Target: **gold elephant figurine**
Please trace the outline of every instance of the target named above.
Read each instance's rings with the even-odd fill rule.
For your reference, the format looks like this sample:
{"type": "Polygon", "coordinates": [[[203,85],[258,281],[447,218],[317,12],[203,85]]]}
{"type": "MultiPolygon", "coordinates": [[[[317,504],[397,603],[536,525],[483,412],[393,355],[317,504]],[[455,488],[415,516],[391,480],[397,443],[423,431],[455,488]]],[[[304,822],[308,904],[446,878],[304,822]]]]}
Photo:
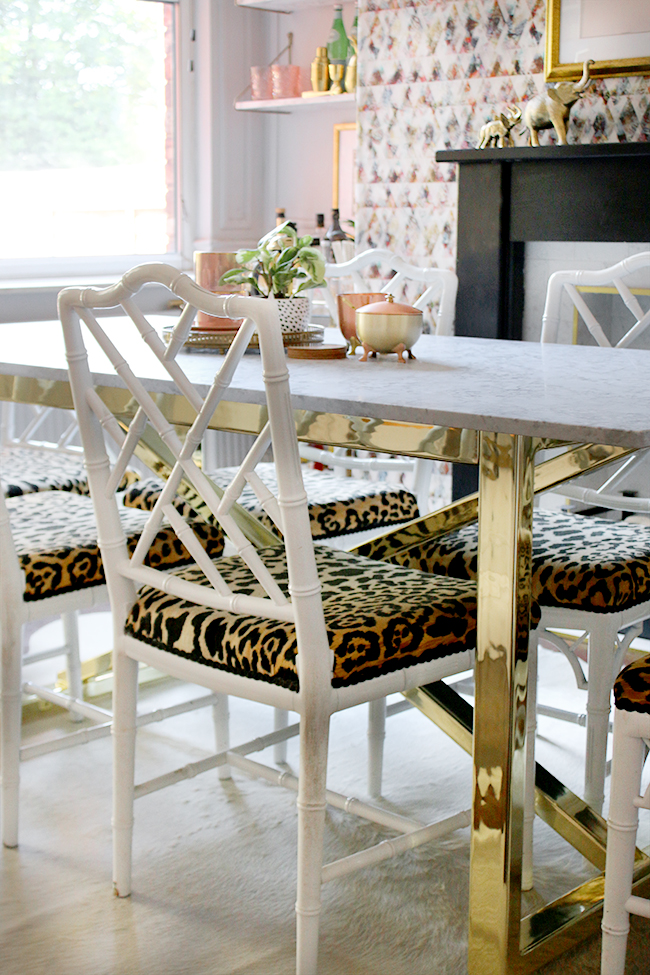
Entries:
{"type": "Polygon", "coordinates": [[[582,78],[577,82],[561,82],[529,100],[526,104],[524,112],[524,122],[530,131],[530,141],[532,146],[539,146],[538,132],[544,129],[555,128],[559,145],[567,145],[566,129],[571,107],[578,101],[591,82],[589,68],[593,61],[589,60],[584,62],[582,78]]]}
{"type": "Polygon", "coordinates": [[[514,142],[511,131],[521,119],[521,110],[516,106],[511,106],[497,117],[485,123],[481,128],[479,134],[479,149],[495,146],[501,148],[513,146],[514,142]]]}

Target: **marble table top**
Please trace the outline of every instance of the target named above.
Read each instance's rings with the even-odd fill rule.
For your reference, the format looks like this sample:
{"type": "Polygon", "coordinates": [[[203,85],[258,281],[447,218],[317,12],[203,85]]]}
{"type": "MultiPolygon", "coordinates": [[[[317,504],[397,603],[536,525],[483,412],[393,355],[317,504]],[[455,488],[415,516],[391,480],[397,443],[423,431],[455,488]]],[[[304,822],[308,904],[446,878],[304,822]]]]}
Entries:
{"type": "MultiPolygon", "coordinates": [[[[298,409],[586,442],[591,441],[631,447],[650,446],[650,351],[552,345],[455,337],[422,336],[414,348],[416,359],[400,365],[393,354],[362,363],[357,356],[341,360],[288,360],[294,406],[298,409]]],[[[67,381],[61,326],[58,322],[0,324],[1,350],[0,374],[67,381]]],[[[125,347],[131,365],[151,392],[174,392],[173,383],[143,343],[132,338],[125,347]]],[[[226,399],[237,402],[263,403],[263,391],[259,353],[246,354],[226,399]]],[[[223,358],[203,353],[181,354],[178,360],[197,387],[206,389],[223,358]]],[[[90,363],[99,385],[122,385],[99,349],[89,344],[90,363]]],[[[110,330],[118,345],[125,326],[124,319],[110,319],[110,330]]],[[[325,340],[340,340],[340,334],[333,330],[325,340]]],[[[150,319],[157,324],[170,319],[150,319]]]]}

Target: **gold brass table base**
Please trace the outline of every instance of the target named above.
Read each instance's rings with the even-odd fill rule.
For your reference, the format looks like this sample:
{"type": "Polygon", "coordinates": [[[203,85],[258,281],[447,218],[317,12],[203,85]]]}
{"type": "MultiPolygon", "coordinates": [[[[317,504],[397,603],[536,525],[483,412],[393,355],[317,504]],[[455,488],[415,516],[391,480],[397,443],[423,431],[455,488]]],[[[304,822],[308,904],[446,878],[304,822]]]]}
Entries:
{"type": "MultiPolygon", "coordinates": [[[[525,974],[536,970],[564,952],[599,931],[605,878],[602,873],[522,918],[519,925],[519,952],[509,959],[508,972],[525,974]]],[[[562,836],[599,870],[604,870],[606,846],[606,822],[542,766],[536,762],[535,809],[540,818],[562,836]]],[[[406,692],[405,697],[470,755],[473,745],[473,708],[449,686],[441,681],[406,692]]],[[[647,895],[650,890],[650,858],[641,850],[636,851],[634,893],[647,895]]]]}

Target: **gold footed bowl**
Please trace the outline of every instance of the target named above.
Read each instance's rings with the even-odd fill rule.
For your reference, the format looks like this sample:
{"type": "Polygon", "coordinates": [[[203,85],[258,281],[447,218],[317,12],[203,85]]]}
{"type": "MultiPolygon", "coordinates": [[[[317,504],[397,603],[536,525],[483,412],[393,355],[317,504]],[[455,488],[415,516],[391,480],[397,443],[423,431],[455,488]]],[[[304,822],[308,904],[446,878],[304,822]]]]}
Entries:
{"type": "Polygon", "coordinates": [[[408,305],[394,302],[393,297],[389,294],[385,300],[364,306],[356,311],[356,332],[364,350],[360,361],[367,361],[369,355],[397,353],[399,362],[405,362],[405,353],[408,358],[415,358],[410,350],[421,335],[423,325],[422,312],[408,305]]]}

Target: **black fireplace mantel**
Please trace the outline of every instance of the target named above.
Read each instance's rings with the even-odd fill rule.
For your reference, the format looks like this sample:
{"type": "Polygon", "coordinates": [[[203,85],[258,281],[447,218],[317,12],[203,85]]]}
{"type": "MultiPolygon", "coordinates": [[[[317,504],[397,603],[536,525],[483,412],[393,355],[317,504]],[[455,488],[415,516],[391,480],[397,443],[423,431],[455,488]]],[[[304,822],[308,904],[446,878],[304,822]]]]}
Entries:
{"type": "Polygon", "coordinates": [[[456,311],[456,334],[480,337],[518,339],[522,338],[524,247],[526,241],[650,241],[650,143],[604,144],[437,151],[436,162],[459,164],[457,267],[459,287],[456,311]]]}

